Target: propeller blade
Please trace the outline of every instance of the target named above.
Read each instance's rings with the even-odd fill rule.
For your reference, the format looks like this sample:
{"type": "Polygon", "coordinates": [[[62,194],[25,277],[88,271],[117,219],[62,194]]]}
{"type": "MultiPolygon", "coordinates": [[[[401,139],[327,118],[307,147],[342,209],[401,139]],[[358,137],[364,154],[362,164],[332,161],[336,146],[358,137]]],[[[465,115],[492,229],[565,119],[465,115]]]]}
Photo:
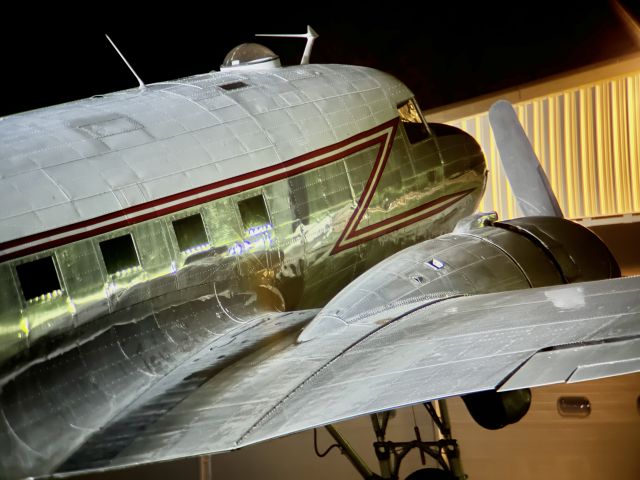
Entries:
{"type": "Polygon", "coordinates": [[[498,150],[501,156],[502,164],[514,193],[520,209],[525,216],[553,216],[562,218],[563,214],[547,178],[511,104],[504,100],[500,100],[493,104],[489,111],[489,118],[498,150]]]}

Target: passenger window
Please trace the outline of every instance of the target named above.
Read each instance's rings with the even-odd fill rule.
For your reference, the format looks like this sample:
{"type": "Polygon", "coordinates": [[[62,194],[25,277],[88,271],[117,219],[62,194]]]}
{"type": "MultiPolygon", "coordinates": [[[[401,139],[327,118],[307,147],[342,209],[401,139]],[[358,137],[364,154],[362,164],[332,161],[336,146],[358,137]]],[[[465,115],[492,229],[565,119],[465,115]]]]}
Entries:
{"type": "Polygon", "coordinates": [[[174,230],[180,251],[183,252],[195,247],[201,246],[208,243],[208,240],[202,219],[201,214],[196,214],[172,222],[174,230]]]}
{"type": "Polygon", "coordinates": [[[251,228],[265,225],[269,223],[269,219],[264,199],[262,195],[258,195],[238,202],[238,207],[242,220],[244,229],[247,230],[251,228]]]}
{"type": "Polygon", "coordinates": [[[127,234],[122,236],[103,241],[99,243],[103,258],[108,274],[113,274],[134,267],[141,266],[135,248],[131,234],[127,234]]]}
{"type": "Polygon", "coordinates": [[[40,296],[55,293],[61,293],[61,288],[54,262],[52,257],[48,256],[40,259],[25,263],[16,266],[16,270],[23,294],[26,301],[32,300],[40,296]]]}
{"type": "Polygon", "coordinates": [[[406,102],[398,106],[399,117],[407,135],[409,142],[412,144],[428,139],[430,135],[419,111],[414,99],[411,99],[406,102]]]}

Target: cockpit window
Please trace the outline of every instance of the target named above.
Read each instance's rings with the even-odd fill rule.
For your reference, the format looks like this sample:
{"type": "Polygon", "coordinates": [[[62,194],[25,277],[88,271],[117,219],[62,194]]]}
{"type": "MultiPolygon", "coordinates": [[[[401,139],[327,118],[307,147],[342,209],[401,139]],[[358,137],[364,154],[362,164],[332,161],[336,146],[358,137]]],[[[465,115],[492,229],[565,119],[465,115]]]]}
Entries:
{"type": "Polygon", "coordinates": [[[411,144],[414,144],[429,138],[430,135],[414,100],[412,99],[398,106],[399,117],[407,135],[408,139],[411,144]]]}

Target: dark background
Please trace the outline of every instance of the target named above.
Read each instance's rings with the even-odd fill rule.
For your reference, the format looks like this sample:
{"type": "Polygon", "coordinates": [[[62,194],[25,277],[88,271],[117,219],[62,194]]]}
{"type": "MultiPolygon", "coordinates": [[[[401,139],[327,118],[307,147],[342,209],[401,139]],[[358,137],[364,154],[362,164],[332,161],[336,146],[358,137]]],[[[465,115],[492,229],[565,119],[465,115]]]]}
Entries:
{"type": "MultiPolygon", "coordinates": [[[[378,68],[400,77],[416,94],[423,109],[431,108],[528,82],[574,68],[633,52],[639,49],[608,1],[551,1],[498,3],[484,0],[475,2],[423,2],[424,12],[419,14],[414,3],[397,2],[379,6],[362,2],[351,6],[322,4],[256,8],[241,2],[196,4],[185,2],[166,5],[110,2],[44,9],[31,3],[5,16],[0,34],[0,116],[137,86],[135,80],[103,36],[108,33],[146,83],[169,80],[218,69],[226,53],[237,44],[254,41],[253,33],[303,33],[308,23],[320,34],[312,55],[312,62],[358,64],[378,68]]],[[[283,64],[299,63],[305,40],[258,39],[281,56],[283,64]]],[[[640,0],[623,0],[623,4],[638,18],[640,13],[640,0]]]]}

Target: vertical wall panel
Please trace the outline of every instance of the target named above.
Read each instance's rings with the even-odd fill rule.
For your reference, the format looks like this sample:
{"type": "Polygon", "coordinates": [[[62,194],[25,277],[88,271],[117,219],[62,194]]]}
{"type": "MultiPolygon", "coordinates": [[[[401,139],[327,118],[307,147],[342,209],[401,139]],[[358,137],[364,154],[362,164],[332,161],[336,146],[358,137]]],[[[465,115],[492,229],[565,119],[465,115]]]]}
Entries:
{"type": "Polygon", "coordinates": [[[628,129],[629,151],[629,161],[631,173],[631,184],[636,186],[631,191],[632,200],[631,210],[636,212],[640,211],[640,159],[638,158],[640,145],[640,75],[626,78],[626,84],[628,93],[625,108],[628,113],[628,129]]]}
{"type": "MultiPolygon", "coordinates": [[[[570,218],[581,218],[640,212],[640,73],[583,86],[516,104],[515,109],[548,177],[565,215],[570,218]]],[[[516,206],[504,175],[486,113],[448,122],[469,132],[479,141],[485,153],[490,174],[486,193],[480,206],[481,210],[496,210],[502,218],[517,216],[516,206]]]]}

